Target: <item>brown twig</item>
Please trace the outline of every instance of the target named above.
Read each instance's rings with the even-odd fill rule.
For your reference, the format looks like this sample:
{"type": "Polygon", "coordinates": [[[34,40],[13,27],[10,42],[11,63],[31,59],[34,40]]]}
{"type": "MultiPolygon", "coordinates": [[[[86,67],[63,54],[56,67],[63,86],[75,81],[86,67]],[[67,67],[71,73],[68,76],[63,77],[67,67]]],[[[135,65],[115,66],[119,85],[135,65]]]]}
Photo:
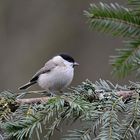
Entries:
{"type": "Polygon", "coordinates": [[[16,102],[20,104],[23,104],[28,103],[26,104],[37,103],[46,102],[52,97],[41,97],[37,98],[31,98],[21,99],[17,99],[16,102]]]}
{"type": "MultiPolygon", "coordinates": [[[[28,103],[26,104],[37,103],[46,102],[51,98],[53,97],[40,97],[38,98],[29,98],[21,99],[17,99],[16,102],[20,104],[25,104],[28,103]]],[[[136,95],[135,91],[134,90],[130,90],[128,91],[118,91],[117,94],[120,98],[121,95],[123,98],[123,99],[127,99],[133,97],[131,96],[136,95]]]]}
{"type": "Polygon", "coordinates": [[[132,96],[137,94],[136,93],[134,90],[130,90],[128,91],[118,91],[117,94],[119,97],[122,96],[124,100],[125,99],[132,97],[132,96]]]}

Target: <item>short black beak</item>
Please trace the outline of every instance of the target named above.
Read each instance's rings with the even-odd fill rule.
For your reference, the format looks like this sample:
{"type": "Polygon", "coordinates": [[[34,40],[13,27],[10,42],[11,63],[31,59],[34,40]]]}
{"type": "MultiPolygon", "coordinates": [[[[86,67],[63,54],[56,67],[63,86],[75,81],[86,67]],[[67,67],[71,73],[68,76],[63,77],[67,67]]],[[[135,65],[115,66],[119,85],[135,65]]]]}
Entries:
{"type": "Polygon", "coordinates": [[[75,62],[74,62],[73,66],[79,66],[79,63],[75,62]]]}

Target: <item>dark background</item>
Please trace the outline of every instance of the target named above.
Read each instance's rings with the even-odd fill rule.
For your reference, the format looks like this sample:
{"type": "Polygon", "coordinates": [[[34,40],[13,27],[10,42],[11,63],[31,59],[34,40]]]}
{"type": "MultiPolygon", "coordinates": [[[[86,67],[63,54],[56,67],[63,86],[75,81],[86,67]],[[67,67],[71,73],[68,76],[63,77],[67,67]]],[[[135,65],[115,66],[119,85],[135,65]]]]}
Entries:
{"type": "MultiPolygon", "coordinates": [[[[33,76],[35,72],[43,66],[45,62],[53,56],[60,53],[64,52],[68,53],[73,56],[80,66],[76,68],[75,75],[72,86],[76,86],[86,79],[92,80],[94,82],[101,78],[106,80],[110,80],[115,83],[127,84],[129,80],[135,80],[135,75],[124,79],[119,79],[111,77],[111,65],[109,65],[109,55],[116,55],[115,49],[123,47],[122,39],[105,34],[96,32],[97,31],[91,31],[87,22],[87,19],[84,15],[83,11],[89,9],[89,4],[93,2],[98,3],[100,0],[1,0],[0,3],[0,70],[0,90],[10,90],[14,92],[18,92],[18,87],[27,82],[33,76]]],[[[116,2],[125,6],[126,6],[128,0],[102,0],[102,2],[112,3],[116,2]]],[[[36,87],[32,87],[32,90],[35,89],[41,90],[37,85],[36,87]]]]}

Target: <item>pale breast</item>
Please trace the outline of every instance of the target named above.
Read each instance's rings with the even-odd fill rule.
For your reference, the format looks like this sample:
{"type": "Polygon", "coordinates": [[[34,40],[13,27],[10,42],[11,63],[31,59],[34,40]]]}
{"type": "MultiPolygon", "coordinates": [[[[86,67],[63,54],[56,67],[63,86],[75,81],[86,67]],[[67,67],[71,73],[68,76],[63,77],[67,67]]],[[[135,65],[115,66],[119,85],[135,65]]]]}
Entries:
{"type": "Polygon", "coordinates": [[[40,86],[44,89],[54,91],[58,91],[63,89],[68,86],[71,82],[73,78],[74,70],[72,67],[67,68],[65,67],[60,69],[59,67],[56,67],[54,70],[48,73],[41,74],[39,77],[38,81],[37,81],[39,85],[40,86]]]}

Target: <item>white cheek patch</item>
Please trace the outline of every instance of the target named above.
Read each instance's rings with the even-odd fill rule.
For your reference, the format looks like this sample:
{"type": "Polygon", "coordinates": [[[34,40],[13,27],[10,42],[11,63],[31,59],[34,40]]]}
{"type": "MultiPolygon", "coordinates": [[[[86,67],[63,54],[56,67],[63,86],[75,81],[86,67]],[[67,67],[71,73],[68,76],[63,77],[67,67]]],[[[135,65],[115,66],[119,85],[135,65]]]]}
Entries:
{"type": "Polygon", "coordinates": [[[73,67],[73,63],[66,61],[62,62],[66,65],[65,66],[69,67],[73,67]]]}

